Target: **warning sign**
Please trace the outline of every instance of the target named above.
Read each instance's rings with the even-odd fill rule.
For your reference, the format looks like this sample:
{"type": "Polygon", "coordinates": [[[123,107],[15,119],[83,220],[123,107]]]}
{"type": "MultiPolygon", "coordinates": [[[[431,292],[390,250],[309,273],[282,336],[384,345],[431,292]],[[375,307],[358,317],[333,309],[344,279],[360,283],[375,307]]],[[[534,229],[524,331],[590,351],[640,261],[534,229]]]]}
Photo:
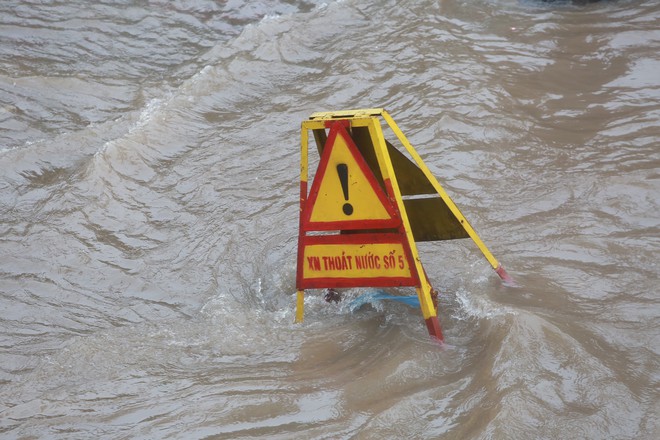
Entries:
{"type": "Polygon", "coordinates": [[[417,280],[412,274],[410,254],[401,235],[394,233],[390,234],[358,234],[323,236],[311,236],[304,239],[304,249],[302,257],[302,277],[301,284],[303,288],[342,287],[377,286],[413,286],[417,284],[417,280]]]}
{"type": "Polygon", "coordinates": [[[469,223],[438,182],[388,113],[380,108],[315,113],[301,125],[300,208],[296,286],[296,322],[303,322],[305,289],[344,287],[385,287],[414,286],[429,334],[439,341],[443,340],[432,286],[422,265],[415,241],[450,240],[471,237],[500,277],[506,281],[510,279],[504,269],[486,247],[469,223]],[[308,194],[308,147],[310,131],[322,156],[308,194]],[[385,139],[379,117],[384,120],[405,150],[401,151],[385,139]]]}
{"type": "Polygon", "coordinates": [[[303,222],[306,230],[337,230],[391,228],[397,227],[401,222],[395,207],[378,183],[343,124],[334,122],[331,126],[328,137],[310,193],[308,203],[303,216],[303,222]]]}
{"type": "Polygon", "coordinates": [[[300,288],[392,286],[417,286],[419,282],[407,238],[397,206],[387,195],[363,157],[350,134],[348,121],[331,121],[315,177],[307,200],[303,199],[298,262],[297,283],[300,288]]]}

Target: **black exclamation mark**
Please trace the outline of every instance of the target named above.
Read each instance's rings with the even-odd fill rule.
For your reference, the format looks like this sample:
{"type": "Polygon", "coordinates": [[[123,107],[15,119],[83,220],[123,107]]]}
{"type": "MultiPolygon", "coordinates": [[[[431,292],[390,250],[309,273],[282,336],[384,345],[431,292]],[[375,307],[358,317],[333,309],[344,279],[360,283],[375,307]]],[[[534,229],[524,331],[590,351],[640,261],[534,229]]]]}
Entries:
{"type": "MultiPolygon", "coordinates": [[[[348,179],[348,168],[347,164],[341,163],[337,165],[337,171],[343,191],[344,198],[347,202],[349,198],[348,179]]],[[[353,212],[353,206],[349,203],[345,203],[342,208],[345,215],[350,216],[353,212]]]]}

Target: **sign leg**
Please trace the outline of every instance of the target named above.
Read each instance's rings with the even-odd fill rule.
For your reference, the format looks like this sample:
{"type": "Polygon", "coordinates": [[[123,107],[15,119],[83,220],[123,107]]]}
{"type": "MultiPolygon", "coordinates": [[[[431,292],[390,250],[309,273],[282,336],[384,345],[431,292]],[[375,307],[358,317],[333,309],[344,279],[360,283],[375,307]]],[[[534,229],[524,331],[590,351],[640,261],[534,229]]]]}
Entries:
{"type": "Polygon", "coordinates": [[[514,287],[517,286],[517,285],[514,279],[509,275],[501,264],[497,266],[496,272],[500,277],[504,283],[505,285],[514,287]]]}
{"type": "Polygon", "coordinates": [[[295,322],[298,323],[302,323],[304,318],[304,292],[303,290],[299,290],[298,292],[297,290],[296,312],[295,322]]]}
{"type": "Polygon", "coordinates": [[[424,287],[418,287],[417,291],[422,311],[429,334],[431,337],[436,339],[440,342],[444,342],[444,338],[442,332],[437,315],[437,300],[434,296],[434,290],[428,283],[424,282],[424,287]]]}
{"type": "Polygon", "coordinates": [[[430,336],[436,339],[440,342],[444,342],[444,338],[440,326],[437,316],[432,316],[425,320],[428,331],[430,336]]]}

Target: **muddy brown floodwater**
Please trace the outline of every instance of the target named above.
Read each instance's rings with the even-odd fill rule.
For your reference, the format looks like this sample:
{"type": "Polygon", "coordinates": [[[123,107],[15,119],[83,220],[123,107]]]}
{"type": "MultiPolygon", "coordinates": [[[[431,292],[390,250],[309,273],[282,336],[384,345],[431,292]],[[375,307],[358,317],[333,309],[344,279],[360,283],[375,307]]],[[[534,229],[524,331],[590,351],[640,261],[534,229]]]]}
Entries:
{"type": "Polygon", "coordinates": [[[0,4],[0,432],[0,439],[45,439],[377,439],[660,439],[660,282],[660,3],[654,0],[603,1],[583,5],[527,0],[294,1],[162,1],[46,2],[9,0],[0,4]],[[300,122],[314,112],[384,106],[493,252],[520,285],[506,288],[469,240],[421,244],[420,249],[428,276],[440,293],[440,320],[449,348],[442,351],[429,339],[419,311],[394,302],[372,303],[351,312],[347,304],[364,289],[349,289],[339,304],[326,304],[322,294],[307,296],[305,323],[294,325],[300,122]]]}

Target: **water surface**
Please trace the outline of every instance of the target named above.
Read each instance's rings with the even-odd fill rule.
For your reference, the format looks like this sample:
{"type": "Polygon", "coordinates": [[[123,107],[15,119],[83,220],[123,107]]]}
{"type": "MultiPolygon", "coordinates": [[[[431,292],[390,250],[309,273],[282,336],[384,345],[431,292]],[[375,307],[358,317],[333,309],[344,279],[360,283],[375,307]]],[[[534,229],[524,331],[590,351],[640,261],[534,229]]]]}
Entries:
{"type": "MultiPolygon", "coordinates": [[[[255,438],[654,439],[660,435],[659,371],[660,129],[660,4],[651,0],[604,1],[585,5],[525,0],[298,1],[194,2],[149,1],[55,2],[7,1],[0,8],[0,437],[15,439],[255,438]],[[320,295],[307,295],[305,323],[294,325],[300,122],[315,111],[385,106],[492,251],[521,286],[505,288],[471,242],[423,243],[420,249],[427,273],[441,293],[439,317],[450,349],[441,350],[428,337],[419,311],[397,303],[374,304],[351,313],[347,302],[329,306],[320,295]]],[[[349,300],[363,292],[355,288],[344,293],[349,300]]]]}

